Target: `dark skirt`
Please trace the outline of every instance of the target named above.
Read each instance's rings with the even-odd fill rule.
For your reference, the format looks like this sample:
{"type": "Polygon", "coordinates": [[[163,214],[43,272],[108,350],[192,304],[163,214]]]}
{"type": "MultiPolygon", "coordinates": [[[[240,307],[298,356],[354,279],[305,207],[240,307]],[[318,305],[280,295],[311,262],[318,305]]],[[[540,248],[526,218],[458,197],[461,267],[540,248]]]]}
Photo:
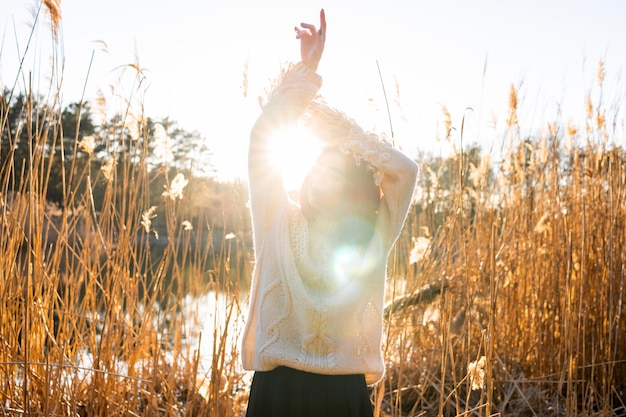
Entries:
{"type": "Polygon", "coordinates": [[[373,417],[373,411],[366,384],[364,375],[323,375],[301,371],[286,367],[279,367],[271,371],[263,372],[255,372],[251,387],[246,417],[373,417]]]}

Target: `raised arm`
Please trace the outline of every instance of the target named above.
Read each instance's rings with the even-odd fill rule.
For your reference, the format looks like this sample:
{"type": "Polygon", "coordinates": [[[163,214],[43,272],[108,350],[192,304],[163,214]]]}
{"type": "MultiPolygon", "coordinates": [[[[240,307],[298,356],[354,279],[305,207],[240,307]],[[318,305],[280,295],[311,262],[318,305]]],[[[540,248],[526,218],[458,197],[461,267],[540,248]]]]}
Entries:
{"type": "Polygon", "coordinates": [[[354,120],[348,117],[342,112],[329,106],[321,100],[315,100],[309,107],[308,111],[303,120],[305,125],[328,145],[335,146],[345,153],[351,154],[362,163],[366,163],[372,172],[373,180],[380,185],[384,195],[379,213],[379,221],[385,222],[387,226],[382,228],[381,232],[386,232],[385,240],[391,246],[400,232],[413,196],[418,170],[417,164],[409,157],[376,134],[364,131],[354,120]]]}
{"type": "Polygon", "coordinates": [[[296,38],[300,40],[301,62],[290,66],[282,73],[279,81],[275,84],[261,113],[251,131],[248,159],[249,181],[253,220],[256,232],[260,232],[271,220],[271,216],[276,213],[281,205],[286,204],[287,198],[279,171],[272,163],[270,149],[273,136],[283,128],[296,123],[318,91],[321,86],[321,78],[316,72],[324,47],[326,35],[326,23],[323,9],[320,13],[320,30],[316,31],[315,26],[307,23],[302,23],[301,28],[295,27],[296,38]]]}
{"type": "Polygon", "coordinates": [[[381,186],[384,196],[380,213],[387,216],[390,226],[389,243],[393,244],[401,232],[408,210],[412,201],[419,169],[417,164],[405,154],[397,149],[392,147],[390,153],[390,158],[386,161],[378,168],[384,175],[381,181],[381,186]]]}

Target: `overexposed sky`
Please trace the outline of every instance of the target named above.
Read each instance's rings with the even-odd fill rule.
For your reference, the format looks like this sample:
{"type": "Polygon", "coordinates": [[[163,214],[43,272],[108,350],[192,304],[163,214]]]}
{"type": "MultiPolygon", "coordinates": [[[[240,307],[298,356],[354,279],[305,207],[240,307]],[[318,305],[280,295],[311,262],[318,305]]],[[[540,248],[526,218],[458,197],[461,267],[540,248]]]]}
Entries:
{"type": "MultiPolygon", "coordinates": [[[[593,87],[599,59],[605,60],[606,73],[605,100],[623,101],[625,88],[622,80],[626,66],[626,2],[618,0],[532,0],[516,1],[460,0],[426,1],[391,0],[275,1],[231,0],[227,2],[184,0],[166,2],[159,0],[63,0],[60,40],[63,69],[63,102],[78,101],[84,88],[86,99],[93,99],[99,89],[106,93],[119,75],[118,67],[138,61],[147,76],[144,103],[148,117],[169,116],[187,130],[201,131],[215,155],[212,162],[228,177],[245,174],[248,133],[259,110],[257,98],[275,75],[281,62],[298,60],[299,48],[292,27],[302,21],[318,24],[319,8],[325,8],[328,25],[326,51],[318,72],[325,78],[321,93],[360,122],[364,128],[390,131],[378,68],[379,64],[389,101],[396,142],[411,155],[422,149],[438,152],[450,144],[435,141],[442,122],[441,105],[445,105],[451,113],[453,125],[460,129],[464,114],[467,132],[463,143],[478,142],[488,149],[498,134],[493,122],[505,123],[510,84],[520,87],[523,110],[519,124],[530,133],[553,120],[560,105],[565,119],[581,120],[588,90],[593,87]],[[248,72],[247,98],[242,92],[243,73],[248,72]]],[[[29,37],[36,0],[2,0],[0,7],[0,26],[3,30],[0,70],[0,83],[10,87],[15,83],[18,65],[29,37]]],[[[50,36],[44,19],[24,61],[24,73],[32,71],[43,86],[50,61],[50,36]]]]}

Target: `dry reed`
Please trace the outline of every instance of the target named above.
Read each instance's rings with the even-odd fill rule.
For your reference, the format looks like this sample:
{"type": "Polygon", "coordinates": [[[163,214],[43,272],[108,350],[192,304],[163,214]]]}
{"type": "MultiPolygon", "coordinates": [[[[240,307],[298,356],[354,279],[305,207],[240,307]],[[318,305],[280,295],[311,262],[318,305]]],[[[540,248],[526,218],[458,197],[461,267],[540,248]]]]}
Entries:
{"type": "MultiPolygon", "coordinates": [[[[626,315],[624,311],[626,248],[626,152],[618,145],[617,131],[607,128],[600,103],[587,102],[590,111],[584,129],[555,121],[531,140],[521,140],[512,129],[511,149],[500,165],[487,168],[471,164],[468,155],[458,155],[459,164],[454,165],[455,190],[451,197],[436,189],[421,193],[435,198],[417,201],[396,251],[402,251],[395,268],[405,278],[398,284],[410,294],[421,294],[422,288],[445,282],[440,300],[433,304],[414,303],[392,315],[387,346],[389,373],[384,388],[376,391],[381,415],[557,415],[624,415],[626,383],[626,315]],[[421,261],[407,268],[405,253],[424,231],[435,230],[430,249],[421,261]],[[478,360],[484,362],[484,380],[480,385],[471,380],[478,360]],[[440,226],[432,222],[442,210],[440,226]],[[469,171],[470,182],[462,176],[469,171]]],[[[511,88],[508,127],[517,126],[517,92],[511,88]]],[[[421,190],[438,185],[422,177],[421,190]]],[[[600,63],[599,87],[604,77],[604,66],[600,63]]]]}
{"type": "MultiPolygon", "coordinates": [[[[511,87],[508,122],[511,147],[499,166],[468,151],[423,168],[419,195],[391,258],[387,338],[384,343],[387,377],[371,391],[377,416],[466,415],[625,415],[626,346],[624,300],[626,253],[626,156],[623,149],[613,145],[615,123],[607,123],[605,109],[588,95],[588,118],[580,123],[554,121],[532,141],[519,138],[517,90],[511,87]]],[[[244,193],[231,184],[223,212],[233,232],[215,244],[207,225],[217,221],[196,213],[192,224],[188,200],[195,181],[147,169],[148,142],[156,135],[143,122],[142,106],[127,99],[117,113],[125,115],[119,126],[107,126],[104,169],[95,172],[76,163],[77,146],[70,155],[42,152],[64,142],[57,91],[50,103],[37,107],[34,92],[28,89],[21,126],[8,126],[6,105],[0,119],[0,132],[11,141],[18,141],[20,129],[27,129],[29,148],[26,170],[18,170],[13,154],[3,155],[0,179],[0,411],[6,415],[87,416],[132,415],[179,415],[242,416],[245,408],[247,381],[238,364],[237,343],[246,296],[237,283],[249,280],[251,259],[244,193]],[[208,293],[215,297],[210,334],[199,334],[197,308],[188,302],[208,293]],[[64,169],[64,198],[60,208],[45,202],[51,169],[59,163],[64,169]],[[163,214],[166,244],[159,253],[151,251],[155,205],[163,214]],[[158,178],[166,184],[166,196],[150,195],[150,183],[158,178]],[[95,187],[104,187],[103,203],[96,207],[93,197],[95,187]]],[[[91,162],[96,158],[89,140],[75,135],[91,162]]],[[[135,90],[143,87],[140,67],[129,66],[137,70],[135,90]]],[[[606,74],[603,66],[598,70],[600,86],[606,74]]],[[[446,131],[452,126],[446,109],[446,131]]]]}

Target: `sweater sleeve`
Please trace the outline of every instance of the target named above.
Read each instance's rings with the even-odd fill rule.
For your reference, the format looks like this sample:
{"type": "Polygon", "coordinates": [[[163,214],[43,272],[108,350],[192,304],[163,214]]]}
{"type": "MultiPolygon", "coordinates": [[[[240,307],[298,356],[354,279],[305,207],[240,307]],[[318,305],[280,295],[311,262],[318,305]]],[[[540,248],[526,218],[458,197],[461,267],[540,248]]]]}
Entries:
{"type": "Polygon", "coordinates": [[[303,119],[304,125],[329,146],[335,146],[343,152],[352,155],[357,163],[365,163],[371,172],[375,183],[381,187],[383,194],[383,198],[379,212],[380,220],[385,223],[384,231],[387,244],[390,248],[397,238],[403,226],[413,195],[419,170],[417,163],[403,153],[382,137],[374,133],[365,131],[352,119],[348,117],[342,112],[329,106],[321,100],[315,100],[309,107],[307,112],[303,119]]]}
{"type": "Polygon", "coordinates": [[[378,169],[382,173],[381,186],[383,193],[383,198],[381,208],[379,214],[387,219],[389,225],[388,246],[390,249],[402,230],[411,202],[412,202],[419,168],[415,161],[399,150],[392,147],[390,151],[390,157],[381,164],[378,169]]]}
{"type": "Polygon", "coordinates": [[[281,174],[276,166],[272,164],[270,149],[273,136],[282,128],[296,123],[318,91],[321,86],[321,77],[312,70],[302,63],[290,65],[281,75],[269,94],[267,103],[263,105],[262,111],[251,131],[248,158],[250,197],[253,224],[255,232],[255,239],[268,225],[271,220],[271,216],[278,212],[279,208],[287,203],[288,197],[283,185],[281,174]]]}

